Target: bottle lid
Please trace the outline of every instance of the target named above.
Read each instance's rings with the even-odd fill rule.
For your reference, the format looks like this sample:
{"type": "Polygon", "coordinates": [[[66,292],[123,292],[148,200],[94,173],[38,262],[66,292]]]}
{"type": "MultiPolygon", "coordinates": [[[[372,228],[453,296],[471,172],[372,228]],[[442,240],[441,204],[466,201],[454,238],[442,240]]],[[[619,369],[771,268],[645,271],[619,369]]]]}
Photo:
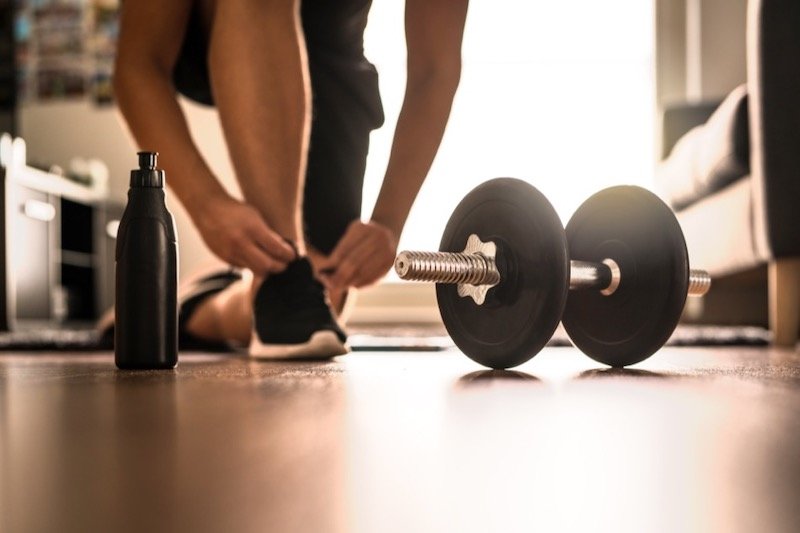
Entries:
{"type": "Polygon", "coordinates": [[[130,187],[142,187],[163,188],[165,176],[163,170],[157,169],[157,160],[158,152],[140,151],[138,155],[139,168],[131,171],[130,187]]]}

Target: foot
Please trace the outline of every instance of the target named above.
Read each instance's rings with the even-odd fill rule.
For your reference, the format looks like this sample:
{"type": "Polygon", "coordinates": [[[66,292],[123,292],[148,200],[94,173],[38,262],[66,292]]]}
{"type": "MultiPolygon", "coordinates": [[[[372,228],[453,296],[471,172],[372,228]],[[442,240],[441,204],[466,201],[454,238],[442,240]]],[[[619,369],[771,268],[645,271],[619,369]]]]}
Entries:
{"type": "Polygon", "coordinates": [[[346,336],[335,320],[323,286],[314,278],[311,266],[307,258],[300,258],[290,264],[284,272],[269,276],[256,291],[253,306],[253,331],[249,351],[251,357],[266,359],[324,359],[347,353],[346,336]]]}

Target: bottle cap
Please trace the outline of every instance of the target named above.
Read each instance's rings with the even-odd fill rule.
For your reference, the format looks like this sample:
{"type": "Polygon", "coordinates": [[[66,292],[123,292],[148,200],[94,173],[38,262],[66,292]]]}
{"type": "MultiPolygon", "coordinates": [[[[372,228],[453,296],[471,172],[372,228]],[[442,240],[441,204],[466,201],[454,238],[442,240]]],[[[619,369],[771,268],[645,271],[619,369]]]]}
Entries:
{"type": "Polygon", "coordinates": [[[157,169],[157,152],[141,151],[138,155],[139,168],[131,171],[130,187],[142,187],[163,188],[165,176],[163,170],[157,169]]]}

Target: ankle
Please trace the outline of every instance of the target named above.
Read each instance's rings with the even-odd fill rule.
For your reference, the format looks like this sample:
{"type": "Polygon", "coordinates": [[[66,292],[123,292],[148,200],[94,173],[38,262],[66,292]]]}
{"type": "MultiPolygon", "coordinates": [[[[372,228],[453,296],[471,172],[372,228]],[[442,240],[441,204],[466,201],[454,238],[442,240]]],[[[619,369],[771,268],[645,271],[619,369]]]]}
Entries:
{"type": "Polygon", "coordinates": [[[251,271],[247,270],[248,276],[244,279],[245,285],[248,289],[249,299],[250,303],[254,301],[257,291],[266,279],[266,276],[260,275],[256,275],[251,271]]]}

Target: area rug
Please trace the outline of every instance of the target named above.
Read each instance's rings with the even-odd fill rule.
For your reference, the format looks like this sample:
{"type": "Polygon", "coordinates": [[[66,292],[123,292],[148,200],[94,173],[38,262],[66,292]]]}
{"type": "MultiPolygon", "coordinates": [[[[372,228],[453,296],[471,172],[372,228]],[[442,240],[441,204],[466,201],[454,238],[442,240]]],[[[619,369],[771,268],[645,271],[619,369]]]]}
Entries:
{"type": "MultiPolygon", "coordinates": [[[[360,325],[349,328],[349,342],[353,351],[439,351],[452,348],[454,344],[441,324],[426,325],[360,325]]],[[[0,333],[0,351],[102,351],[112,349],[109,345],[100,341],[94,329],[40,329],[0,333]]],[[[668,346],[753,346],[768,345],[771,339],[769,331],[765,328],[749,326],[712,326],[680,325],[667,343],[668,346]]],[[[569,338],[560,325],[547,346],[571,346],[569,338]]]]}
{"type": "MultiPolygon", "coordinates": [[[[442,325],[385,326],[377,325],[355,327],[351,329],[350,343],[354,351],[431,351],[448,349],[455,346],[442,325]]],[[[768,345],[771,339],[770,332],[766,328],[751,326],[741,326],[679,325],[667,343],[668,346],[755,346],[768,345]]],[[[566,332],[560,324],[547,346],[553,347],[573,346],[566,332]]]]}

